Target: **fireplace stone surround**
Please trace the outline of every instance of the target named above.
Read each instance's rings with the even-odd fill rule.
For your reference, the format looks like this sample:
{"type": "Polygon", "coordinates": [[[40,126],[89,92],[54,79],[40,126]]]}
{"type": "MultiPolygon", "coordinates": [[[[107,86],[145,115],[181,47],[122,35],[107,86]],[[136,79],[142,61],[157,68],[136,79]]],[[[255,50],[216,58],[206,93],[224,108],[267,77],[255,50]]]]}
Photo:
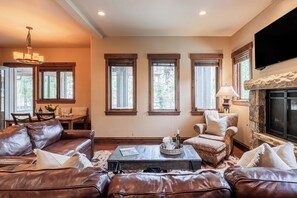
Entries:
{"type": "MultiPolygon", "coordinates": [[[[289,141],[274,136],[266,133],[266,91],[269,89],[282,89],[297,88],[297,72],[289,72],[285,73],[272,75],[265,77],[254,79],[249,80],[244,82],[244,87],[246,90],[250,90],[249,103],[250,104],[249,109],[249,121],[251,137],[250,147],[254,148],[258,146],[262,143],[265,142],[271,145],[276,146],[285,143],[289,141]]],[[[295,144],[295,155],[297,155],[297,144],[295,144]]]]}

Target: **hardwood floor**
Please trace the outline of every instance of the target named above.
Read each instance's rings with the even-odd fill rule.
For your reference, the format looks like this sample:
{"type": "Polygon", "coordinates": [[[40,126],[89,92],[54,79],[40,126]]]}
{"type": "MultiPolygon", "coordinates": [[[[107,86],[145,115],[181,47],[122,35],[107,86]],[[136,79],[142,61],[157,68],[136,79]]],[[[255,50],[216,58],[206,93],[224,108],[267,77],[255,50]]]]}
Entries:
{"type": "MultiPolygon", "coordinates": [[[[95,151],[102,150],[115,150],[115,149],[119,144],[115,143],[101,143],[95,142],[95,143],[94,147],[95,151]]],[[[233,149],[233,153],[236,157],[240,158],[246,150],[244,150],[238,146],[235,145],[233,149]]],[[[134,143],[130,144],[132,143],[126,142],[126,144],[125,142],[121,143],[122,144],[129,145],[129,144],[133,145],[134,143]]],[[[150,144],[152,143],[148,143],[146,144],[150,144]]]]}

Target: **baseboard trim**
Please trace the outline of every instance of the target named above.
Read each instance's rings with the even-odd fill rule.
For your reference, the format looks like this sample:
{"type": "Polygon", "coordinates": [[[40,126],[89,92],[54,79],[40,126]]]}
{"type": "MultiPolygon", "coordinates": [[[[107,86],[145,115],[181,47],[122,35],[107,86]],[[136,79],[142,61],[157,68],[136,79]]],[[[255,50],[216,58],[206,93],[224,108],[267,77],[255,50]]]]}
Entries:
{"type": "MultiPolygon", "coordinates": [[[[95,143],[104,144],[161,144],[162,142],[163,137],[95,137],[95,143]]],[[[190,138],[191,137],[181,137],[182,142],[183,141],[190,138]]]]}
{"type": "Polygon", "coordinates": [[[234,145],[245,152],[249,151],[250,150],[248,146],[234,139],[233,140],[234,145]]]}

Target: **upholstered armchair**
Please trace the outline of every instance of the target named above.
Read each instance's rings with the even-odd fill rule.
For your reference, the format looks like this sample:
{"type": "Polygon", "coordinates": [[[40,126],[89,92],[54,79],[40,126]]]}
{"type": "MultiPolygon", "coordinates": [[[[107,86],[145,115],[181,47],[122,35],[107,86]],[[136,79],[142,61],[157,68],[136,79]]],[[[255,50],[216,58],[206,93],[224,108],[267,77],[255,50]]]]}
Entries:
{"type": "Polygon", "coordinates": [[[233,136],[237,133],[237,129],[238,115],[235,113],[230,113],[226,114],[208,110],[204,112],[204,117],[205,123],[194,124],[194,129],[198,135],[194,137],[187,139],[182,143],[185,144],[192,145],[197,152],[199,154],[203,161],[210,162],[216,167],[218,163],[224,159],[229,157],[232,152],[233,146],[233,136]]]}
{"type": "Polygon", "coordinates": [[[204,119],[205,123],[199,123],[194,125],[194,129],[199,137],[202,138],[218,141],[224,142],[226,145],[226,159],[232,153],[233,147],[233,138],[236,134],[238,130],[237,126],[238,120],[238,114],[236,113],[219,113],[219,117],[221,118],[227,116],[227,128],[224,136],[219,136],[205,133],[205,132],[207,128],[206,119],[206,115],[204,115],[204,119]]]}

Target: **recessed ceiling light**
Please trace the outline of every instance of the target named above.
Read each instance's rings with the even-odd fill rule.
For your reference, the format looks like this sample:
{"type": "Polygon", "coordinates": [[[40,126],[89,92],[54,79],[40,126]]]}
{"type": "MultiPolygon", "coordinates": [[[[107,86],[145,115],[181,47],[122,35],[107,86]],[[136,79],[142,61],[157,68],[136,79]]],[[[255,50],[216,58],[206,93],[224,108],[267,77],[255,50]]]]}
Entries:
{"type": "Polygon", "coordinates": [[[199,12],[199,15],[204,16],[202,15],[206,15],[206,11],[202,10],[199,12]]]}
{"type": "Polygon", "coordinates": [[[105,16],[105,13],[102,11],[98,11],[98,15],[101,16],[105,16]]]}

